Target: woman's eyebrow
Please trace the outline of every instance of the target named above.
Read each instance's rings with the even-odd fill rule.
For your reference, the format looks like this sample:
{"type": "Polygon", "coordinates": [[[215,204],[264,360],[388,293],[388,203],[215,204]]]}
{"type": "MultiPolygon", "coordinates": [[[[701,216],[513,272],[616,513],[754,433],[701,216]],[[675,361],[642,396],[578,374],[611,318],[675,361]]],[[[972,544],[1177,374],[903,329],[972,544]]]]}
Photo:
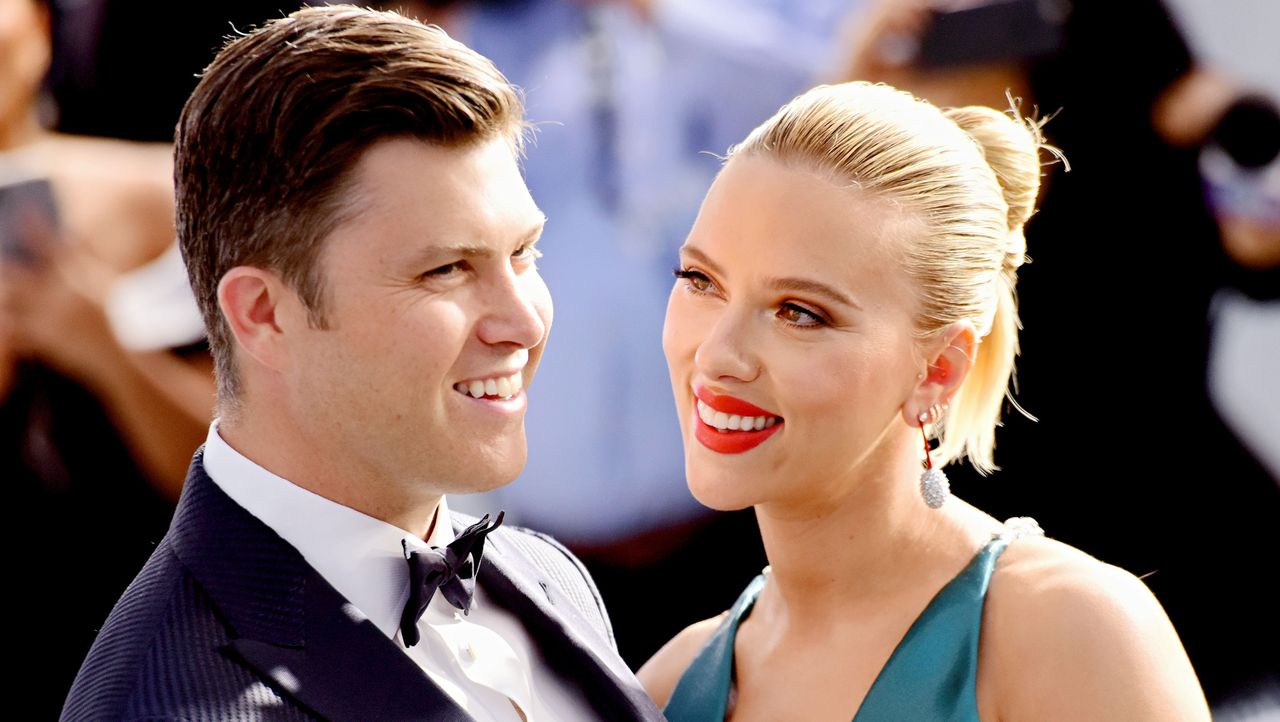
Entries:
{"type": "Polygon", "coordinates": [[[685,245],[680,250],[681,254],[689,256],[699,263],[718,275],[723,275],[722,269],[705,253],[695,246],[685,245]]]}
{"type": "Polygon", "coordinates": [[[790,291],[808,293],[824,296],[833,301],[862,310],[862,307],[846,294],[831,286],[814,280],[792,277],[771,278],[767,284],[772,289],[780,291],[790,291]]]}
{"type": "MultiPolygon", "coordinates": [[[[769,278],[768,287],[777,291],[785,291],[809,293],[822,296],[839,303],[861,310],[862,306],[854,301],[849,295],[827,284],[815,280],[793,277],[769,278]]],[[[702,265],[718,275],[723,276],[724,272],[708,255],[696,247],[687,245],[681,248],[681,253],[702,265]]]]}

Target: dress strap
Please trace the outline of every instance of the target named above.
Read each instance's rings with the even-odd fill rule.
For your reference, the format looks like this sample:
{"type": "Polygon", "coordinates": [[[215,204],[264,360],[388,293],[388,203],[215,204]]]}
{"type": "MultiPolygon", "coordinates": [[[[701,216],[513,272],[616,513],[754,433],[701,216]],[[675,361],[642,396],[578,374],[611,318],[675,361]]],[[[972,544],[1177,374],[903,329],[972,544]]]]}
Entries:
{"type": "Polygon", "coordinates": [[[939,722],[977,722],[976,678],[982,614],[986,594],[998,559],[1012,541],[1027,536],[1043,535],[1038,524],[1027,516],[1008,521],[975,556],[963,571],[949,582],[933,599],[909,629],[876,679],[854,718],[855,722],[887,722],[906,719],[935,720],[939,722]]]}
{"type": "Polygon", "coordinates": [[[737,630],[740,622],[751,610],[767,580],[767,572],[759,575],[749,584],[729,611],[726,617],[694,659],[678,682],[664,710],[664,714],[670,722],[701,722],[724,719],[733,682],[734,650],[737,630]]]}

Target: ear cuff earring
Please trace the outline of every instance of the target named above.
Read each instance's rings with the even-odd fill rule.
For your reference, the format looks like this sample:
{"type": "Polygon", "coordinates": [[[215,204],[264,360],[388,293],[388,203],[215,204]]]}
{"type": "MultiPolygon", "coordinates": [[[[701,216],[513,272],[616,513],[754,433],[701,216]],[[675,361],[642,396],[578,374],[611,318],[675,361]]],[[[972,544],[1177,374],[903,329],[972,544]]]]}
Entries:
{"type": "Polygon", "coordinates": [[[949,481],[942,469],[933,467],[931,456],[931,451],[927,435],[925,431],[925,425],[936,421],[941,415],[945,407],[935,404],[917,417],[920,425],[925,454],[925,469],[921,476],[920,491],[923,498],[928,507],[932,509],[938,509],[945,503],[950,494],[949,481]]]}

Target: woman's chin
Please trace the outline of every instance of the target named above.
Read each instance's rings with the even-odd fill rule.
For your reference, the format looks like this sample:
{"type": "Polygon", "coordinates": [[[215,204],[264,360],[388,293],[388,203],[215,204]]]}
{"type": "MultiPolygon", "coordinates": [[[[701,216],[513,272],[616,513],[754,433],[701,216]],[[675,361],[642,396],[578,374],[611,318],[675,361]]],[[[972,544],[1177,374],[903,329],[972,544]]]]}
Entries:
{"type": "Polygon", "coordinates": [[[755,497],[740,479],[734,479],[715,474],[696,474],[690,469],[686,470],[690,492],[699,503],[713,510],[723,512],[736,511],[753,506],[757,501],[755,497]]]}

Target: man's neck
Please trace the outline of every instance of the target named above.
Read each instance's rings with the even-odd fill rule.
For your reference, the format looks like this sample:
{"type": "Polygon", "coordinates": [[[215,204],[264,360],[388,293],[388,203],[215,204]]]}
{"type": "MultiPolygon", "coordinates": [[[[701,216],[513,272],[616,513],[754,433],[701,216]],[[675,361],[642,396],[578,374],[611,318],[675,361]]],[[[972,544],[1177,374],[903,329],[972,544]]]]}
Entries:
{"type": "Polygon", "coordinates": [[[337,503],[398,527],[424,540],[429,536],[442,495],[428,492],[409,494],[377,470],[356,463],[357,454],[344,453],[340,446],[309,441],[304,431],[286,419],[273,419],[252,409],[241,408],[232,415],[219,421],[218,432],[225,442],[243,456],[270,472],[297,486],[337,503]]]}

